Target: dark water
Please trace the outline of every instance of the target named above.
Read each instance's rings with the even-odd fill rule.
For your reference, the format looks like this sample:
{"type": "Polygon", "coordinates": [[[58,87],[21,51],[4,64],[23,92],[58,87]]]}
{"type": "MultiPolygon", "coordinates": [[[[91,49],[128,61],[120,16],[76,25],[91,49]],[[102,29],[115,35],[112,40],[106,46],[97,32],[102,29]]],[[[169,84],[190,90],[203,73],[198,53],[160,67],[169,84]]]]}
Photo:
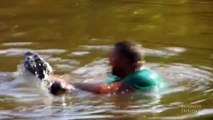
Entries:
{"type": "Polygon", "coordinates": [[[93,119],[111,119],[134,120],[144,120],[149,119],[153,120],[196,119],[213,120],[213,42],[213,1],[209,0],[1,0],[0,3],[0,119],[93,119]],[[143,45],[146,56],[147,65],[160,73],[166,80],[168,87],[161,91],[155,96],[149,97],[138,94],[133,94],[114,96],[106,96],[92,95],[84,93],[63,98],[52,97],[41,90],[40,86],[36,85],[30,76],[23,75],[20,68],[16,68],[21,65],[23,53],[29,50],[32,50],[39,53],[49,61],[54,68],[56,74],[61,75],[72,82],[82,82],[86,80],[95,80],[100,81],[105,79],[108,71],[107,61],[108,49],[114,43],[123,39],[128,39],[133,40],[143,45]]]}

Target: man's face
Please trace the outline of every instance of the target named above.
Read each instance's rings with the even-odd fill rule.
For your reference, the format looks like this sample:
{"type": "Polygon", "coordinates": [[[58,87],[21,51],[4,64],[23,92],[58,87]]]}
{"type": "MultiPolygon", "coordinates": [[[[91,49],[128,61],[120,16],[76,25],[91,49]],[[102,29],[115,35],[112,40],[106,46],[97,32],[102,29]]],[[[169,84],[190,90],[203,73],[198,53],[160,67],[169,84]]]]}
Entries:
{"type": "Polygon", "coordinates": [[[125,67],[126,66],[124,57],[122,57],[114,48],[111,52],[111,54],[109,58],[109,62],[112,67],[112,71],[111,71],[113,75],[115,75],[119,77],[120,77],[120,76],[122,72],[125,67]]]}

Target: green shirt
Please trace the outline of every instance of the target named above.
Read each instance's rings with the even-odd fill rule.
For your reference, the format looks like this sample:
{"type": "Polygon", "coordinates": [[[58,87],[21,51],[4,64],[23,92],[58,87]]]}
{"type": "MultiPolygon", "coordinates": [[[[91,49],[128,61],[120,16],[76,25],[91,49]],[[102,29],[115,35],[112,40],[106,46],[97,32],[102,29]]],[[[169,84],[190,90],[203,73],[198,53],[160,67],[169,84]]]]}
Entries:
{"type": "MultiPolygon", "coordinates": [[[[123,82],[127,85],[129,85],[129,88],[134,90],[137,91],[141,91],[152,90],[156,88],[162,87],[163,85],[163,78],[155,72],[152,70],[148,68],[143,68],[145,69],[138,70],[124,78],[122,81],[123,82]]],[[[110,83],[118,82],[120,79],[118,77],[111,75],[108,79],[103,82],[107,83],[111,84],[110,83]]]]}

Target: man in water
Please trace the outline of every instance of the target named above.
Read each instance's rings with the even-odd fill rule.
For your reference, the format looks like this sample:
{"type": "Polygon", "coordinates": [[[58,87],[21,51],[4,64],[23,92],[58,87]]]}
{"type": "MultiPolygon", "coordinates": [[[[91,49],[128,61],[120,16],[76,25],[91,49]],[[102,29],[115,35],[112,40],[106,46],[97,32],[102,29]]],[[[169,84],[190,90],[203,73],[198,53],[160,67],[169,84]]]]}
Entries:
{"type": "Polygon", "coordinates": [[[111,54],[109,58],[109,62],[112,67],[111,74],[108,78],[108,79],[102,82],[97,84],[87,83],[78,83],[74,84],[75,87],[82,90],[98,94],[116,94],[133,92],[138,91],[143,91],[152,90],[160,87],[162,83],[163,79],[156,73],[148,68],[143,67],[143,57],[140,51],[139,45],[127,41],[123,41],[115,44],[113,50],[112,48],[111,54]]]}

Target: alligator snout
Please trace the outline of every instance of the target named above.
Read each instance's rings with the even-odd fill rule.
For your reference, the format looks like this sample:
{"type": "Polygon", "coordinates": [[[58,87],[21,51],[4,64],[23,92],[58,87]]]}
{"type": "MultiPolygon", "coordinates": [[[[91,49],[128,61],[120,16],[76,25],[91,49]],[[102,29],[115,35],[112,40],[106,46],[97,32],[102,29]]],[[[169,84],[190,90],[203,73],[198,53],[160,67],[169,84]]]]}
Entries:
{"type": "Polygon", "coordinates": [[[40,80],[47,78],[51,73],[52,75],[52,68],[49,64],[49,63],[42,59],[38,54],[31,52],[26,52],[24,56],[24,66],[26,70],[35,75],[40,79],[42,79],[40,80]]]}

